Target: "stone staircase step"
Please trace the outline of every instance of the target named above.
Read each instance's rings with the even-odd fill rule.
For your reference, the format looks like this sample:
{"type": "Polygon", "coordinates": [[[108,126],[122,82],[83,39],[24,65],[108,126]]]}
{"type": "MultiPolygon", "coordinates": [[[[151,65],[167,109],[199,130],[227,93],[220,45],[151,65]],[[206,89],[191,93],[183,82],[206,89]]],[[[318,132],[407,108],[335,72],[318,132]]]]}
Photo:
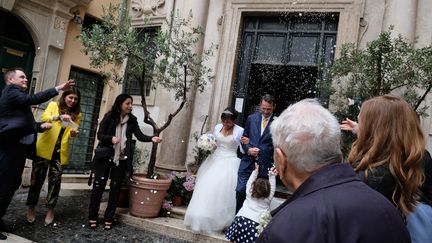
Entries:
{"type": "MultiPolygon", "coordinates": [[[[174,206],[172,208],[169,216],[173,218],[182,219],[183,221],[187,208],[187,206],[174,206]]],[[[274,197],[272,200],[270,207],[270,210],[272,210],[276,208],[283,203],[286,199],[277,197],[274,197]]]]}
{"type": "Polygon", "coordinates": [[[173,206],[171,210],[169,215],[170,217],[179,219],[183,220],[186,212],[187,206],[173,206]]]}
{"type": "Polygon", "coordinates": [[[29,240],[25,238],[21,237],[17,235],[11,234],[13,233],[2,232],[3,235],[4,233],[7,237],[7,240],[3,242],[14,243],[33,243],[34,241],[29,240]]]}
{"type": "MultiPolygon", "coordinates": [[[[170,217],[146,218],[141,218],[130,215],[127,208],[117,208],[116,212],[118,220],[123,223],[147,230],[173,238],[179,239],[191,242],[204,242],[213,243],[230,242],[226,240],[223,233],[216,234],[212,235],[202,234],[196,234],[191,231],[184,226],[182,219],[170,217]]],[[[104,207],[101,203],[101,208],[105,208],[104,207]]]]}
{"type": "Polygon", "coordinates": [[[83,183],[87,184],[89,177],[89,175],[87,174],[63,174],[62,177],[62,183],[83,183]]]}

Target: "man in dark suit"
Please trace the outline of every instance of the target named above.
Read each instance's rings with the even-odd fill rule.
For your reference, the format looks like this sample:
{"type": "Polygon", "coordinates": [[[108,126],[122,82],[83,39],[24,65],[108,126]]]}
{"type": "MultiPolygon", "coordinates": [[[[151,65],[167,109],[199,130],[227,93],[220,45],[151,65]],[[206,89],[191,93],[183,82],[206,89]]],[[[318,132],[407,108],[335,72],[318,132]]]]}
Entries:
{"type": "Polygon", "coordinates": [[[249,141],[242,144],[243,149],[245,152],[241,160],[238,173],[238,179],[236,189],[236,213],[240,210],[246,197],[246,184],[251,174],[255,167],[255,162],[257,162],[259,166],[259,177],[267,177],[268,171],[272,166],[273,162],[273,149],[272,138],[269,129],[271,123],[273,119],[273,112],[275,108],[274,100],[272,96],[267,94],[261,98],[260,111],[248,116],[245,126],[243,135],[242,142],[249,141]]]}
{"type": "Polygon", "coordinates": [[[371,242],[391,242],[406,243],[411,242],[409,233],[398,210],[383,196],[371,188],[359,179],[350,165],[342,162],[342,153],[340,147],[340,130],[338,121],[331,113],[320,105],[316,100],[306,99],[287,108],[271,125],[271,130],[275,151],[275,163],[280,179],[289,190],[294,192],[291,197],[275,210],[271,212],[272,218],[256,242],[293,242],[312,243],[321,242],[344,243],[371,242]]]}
{"type": "MultiPolygon", "coordinates": [[[[3,222],[2,217],[4,216],[14,194],[21,184],[21,178],[26,159],[26,155],[30,154],[34,148],[34,144],[36,137],[36,132],[45,130],[51,128],[51,124],[47,123],[36,123],[31,109],[31,105],[35,105],[47,101],[57,95],[59,91],[68,89],[75,83],[72,79],[56,87],[31,95],[25,92],[28,81],[24,72],[21,68],[14,68],[5,73],[4,78],[6,85],[0,97],[0,231],[12,231],[13,227],[8,226],[3,222]]],[[[0,233],[0,239],[4,241],[7,237],[0,233]]]]}

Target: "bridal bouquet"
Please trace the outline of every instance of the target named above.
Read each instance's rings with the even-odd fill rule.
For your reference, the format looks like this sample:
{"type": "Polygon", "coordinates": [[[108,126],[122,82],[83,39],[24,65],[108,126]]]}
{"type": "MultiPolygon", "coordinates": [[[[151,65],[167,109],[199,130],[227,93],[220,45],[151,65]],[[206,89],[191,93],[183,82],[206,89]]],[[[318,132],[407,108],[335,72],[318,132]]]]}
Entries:
{"type": "Polygon", "coordinates": [[[212,152],[216,147],[216,140],[214,135],[210,134],[203,134],[198,138],[197,145],[199,149],[212,152]]]}
{"type": "Polygon", "coordinates": [[[216,147],[216,139],[214,135],[210,134],[204,134],[199,137],[196,137],[197,144],[193,150],[194,154],[195,163],[194,163],[197,168],[201,165],[204,160],[213,152],[216,147]]]}

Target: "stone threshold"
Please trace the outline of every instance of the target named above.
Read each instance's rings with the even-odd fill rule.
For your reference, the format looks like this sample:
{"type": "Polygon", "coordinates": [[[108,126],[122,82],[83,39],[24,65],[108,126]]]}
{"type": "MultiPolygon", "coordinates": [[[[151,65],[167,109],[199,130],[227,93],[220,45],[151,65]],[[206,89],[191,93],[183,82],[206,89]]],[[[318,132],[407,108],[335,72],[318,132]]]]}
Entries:
{"type": "Polygon", "coordinates": [[[0,242],[15,243],[35,243],[35,242],[24,238],[17,235],[15,235],[11,233],[2,232],[2,234],[6,235],[7,237],[8,238],[4,241],[0,241],[0,242]]]}
{"type": "MultiPolygon", "coordinates": [[[[213,243],[230,242],[224,238],[224,234],[221,233],[212,235],[206,234],[198,234],[193,232],[185,227],[183,223],[183,219],[170,217],[146,218],[141,218],[130,215],[127,208],[117,208],[116,213],[117,218],[119,222],[133,226],[139,228],[177,239],[179,239],[191,242],[206,242],[213,243]]],[[[102,213],[106,207],[106,203],[101,203],[102,213]]],[[[180,209],[178,210],[182,211],[185,209],[180,209]]]]}

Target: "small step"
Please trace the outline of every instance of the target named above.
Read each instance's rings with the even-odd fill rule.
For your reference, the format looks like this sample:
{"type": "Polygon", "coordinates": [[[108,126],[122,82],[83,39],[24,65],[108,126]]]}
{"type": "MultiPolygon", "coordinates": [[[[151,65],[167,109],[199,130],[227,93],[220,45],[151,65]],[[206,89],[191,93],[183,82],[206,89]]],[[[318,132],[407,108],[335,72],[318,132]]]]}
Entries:
{"type": "Polygon", "coordinates": [[[62,177],[62,183],[83,183],[87,184],[88,183],[89,175],[87,174],[63,174],[62,177]]]}
{"type": "Polygon", "coordinates": [[[21,237],[17,235],[11,234],[13,233],[2,232],[3,235],[4,233],[7,237],[7,240],[3,242],[14,243],[34,243],[34,241],[29,240],[25,238],[21,237]]]}
{"type": "MultiPolygon", "coordinates": [[[[174,218],[170,217],[146,218],[141,218],[132,216],[128,213],[128,209],[121,208],[123,209],[118,208],[116,212],[119,221],[123,223],[154,232],[173,238],[180,239],[191,242],[198,242],[215,243],[230,242],[225,239],[224,233],[210,235],[206,234],[198,234],[194,233],[190,230],[185,227],[182,219],[174,218]]],[[[101,208],[104,208],[105,205],[101,204],[101,208]]]]}
{"type": "Polygon", "coordinates": [[[186,212],[187,206],[173,206],[171,210],[169,215],[170,217],[179,219],[183,220],[186,212]]]}
{"type": "MultiPolygon", "coordinates": [[[[187,208],[187,206],[173,206],[170,212],[169,217],[180,219],[182,219],[183,221],[187,208]]],[[[282,204],[286,199],[284,198],[274,197],[271,202],[270,206],[270,210],[273,210],[282,204]]]]}

